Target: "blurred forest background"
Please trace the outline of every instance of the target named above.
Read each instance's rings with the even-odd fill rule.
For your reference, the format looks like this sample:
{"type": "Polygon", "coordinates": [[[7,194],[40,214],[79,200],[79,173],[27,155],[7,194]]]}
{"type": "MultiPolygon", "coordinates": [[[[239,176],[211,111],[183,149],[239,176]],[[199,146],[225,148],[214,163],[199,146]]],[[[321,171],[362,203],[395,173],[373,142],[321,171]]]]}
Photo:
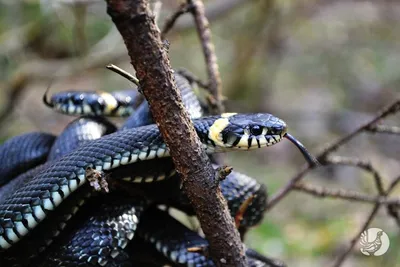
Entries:
{"type": "MultiPolygon", "coordinates": [[[[289,126],[289,131],[315,153],[324,145],[353,130],[373,117],[376,112],[400,95],[400,5],[399,1],[295,0],[268,1],[234,0],[204,1],[210,22],[223,84],[223,94],[227,99],[227,110],[238,112],[269,112],[285,120],[289,126]]],[[[19,0],[0,0],[0,110],[1,116],[0,141],[24,132],[39,130],[59,133],[72,118],[55,113],[42,104],[42,96],[51,82],[51,92],[71,90],[119,90],[131,87],[128,81],[104,68],[110,62],[133,72],[122,40],[106,12],[105,2],[93,0],[19,0]]],[[[372,204],[317,198],[298,192],[293,192],[268,213],[262,224],[251,230],[246,239],[248,245],[267,255],[282,259],[290,266],[330,266],[339,254],[343,252],[370,212],[372,204]]],[[[304,164],[304,159],[293,145],[286,141],[273,147],[249,153],[230,153],[225,160],[238,171],[245,173],[266,184],[271,195],[283,186],[304,164]]],[[[400,139],[399,135],[369,134],[363,133],[338,151],[337,155],[356,156],[369,161],[382,173],[385,185],[400,173],[400,139]]],[[[190,14],[182,16],[167,37],[170,43],[170,57],[174,68],[186,68],[204,80],[206,76],[204,60],[200,44],[190,14]]],[[[376,194],[372,176],[353,167],[335,166],[318,169],[307,176],[305,181],[329,188],[351,189],[370,194],[376,194]]],[[[356,247],[343,266],[400,266],[400,248],[399,229],[394,220],[382,208],[370,226],[381,228],[389,235],[391,245],[388,252],[380,257],[363,256],[356,247]]],[[[173,0],[163,0],[158,23],[162,26],[166,18],[176,10],[180,2],[173,0]]],[[[399,115],[384,120],[387,125],[400,125],[399,115]]],[[[400,196],[398,188],[393,195],[400,196]]]]}

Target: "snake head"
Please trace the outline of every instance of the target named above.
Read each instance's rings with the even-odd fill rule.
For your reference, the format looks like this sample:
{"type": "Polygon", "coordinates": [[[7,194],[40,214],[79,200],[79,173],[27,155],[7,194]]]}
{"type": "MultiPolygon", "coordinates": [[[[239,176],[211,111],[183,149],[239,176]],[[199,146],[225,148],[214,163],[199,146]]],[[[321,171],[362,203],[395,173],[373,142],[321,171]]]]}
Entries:
{"type": "Polygon", "coordinates": [[[318,162],[300,142],[287,132],[287,126],[284,121],[268,113],[245,114],[225,113],[221,114],[221,118],[217,119],[210,128],[209,137],[216,145],[220,147],[232,149],[249,150],[273,145],[285,138],[292,142],[300,151],[306,160],[311,166],[316,166],[320,164],[318,162]]]}
{"type": "Polygon", "coordinates": [[[233,149],[247,150],[259,148],[267,146],[271,146],[281,141],[286,133],[287,126],[284,121],[270,114],[265,113],[249,114],[223,113],[220,119],[216,120],[210,129],[210,139],[214,141],[217,145],[228,148],[233,149]]]}

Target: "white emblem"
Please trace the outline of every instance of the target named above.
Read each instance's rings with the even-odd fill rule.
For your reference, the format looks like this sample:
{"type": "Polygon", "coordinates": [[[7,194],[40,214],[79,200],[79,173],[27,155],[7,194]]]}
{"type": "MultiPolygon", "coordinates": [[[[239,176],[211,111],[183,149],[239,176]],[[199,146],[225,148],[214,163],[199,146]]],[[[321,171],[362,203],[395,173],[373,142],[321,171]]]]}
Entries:
{"type": "Polygon", "coordinates": [[[382,229],[378,228],[369,228],[361,234],[360,239],[360,250],[364,255],[371,256],[380,256],[386,253],[389,248],[390,244],[389,238],[388,236],[382,229]]]}

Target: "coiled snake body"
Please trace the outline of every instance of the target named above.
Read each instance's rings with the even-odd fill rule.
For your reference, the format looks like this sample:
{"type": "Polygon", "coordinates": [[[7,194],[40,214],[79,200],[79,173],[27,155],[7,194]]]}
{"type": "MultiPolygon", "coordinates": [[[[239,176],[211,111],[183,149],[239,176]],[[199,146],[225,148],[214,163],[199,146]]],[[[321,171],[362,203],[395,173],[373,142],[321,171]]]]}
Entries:
{"type": "MultiPolygon", "coordinates": [[[[25,261],[43,251],[52,243],[54,238],[67,226],[67,222],[78,210],[93,192],[86,182],[93,174],[103,177],[109,175],[112,179],[143,184],[142,192],[151,192],[151,183],[174,181],[173,162],[168,157],[170,152],[163,141],[156,125],[147,125],[130,129],[128,124],[120,131],[109,134],[112,130],[105,130],[113,127],[104,123],[105,127],[98,127],[103,137],[89,137],[90,142],[77,142],[71,147],[62,147],[63,142],[59,141],[57,146],[53,147],[49,156],[50,161],[22,179],[14,178],[19,183],[17,189],[0,203],[0,250],[5,260],[15,261],[19,252],[24,247],[29,246],[25,261]],[[161,168],[154,168],[152,161],[160,164],[161,168]],[[72,151],[63,156],[65,151],[72,151]]],[[[274,145],[285,137],[292,138],[287,132],[286,123],[271,114],[244,114],[228,113],[219,115],[194,119],[193,124],[206,152],[210,154],[233,150],[248,150],[274,145]]],[[[86,236],[79,231],[91,231],[93,225],[81,225],[75,229],[70,230],[64,240],[59,242],[49,261],[64,265],[67,261],[104,265],[112,265],[117,256],[122,254],[125,247],[133,237],[142,210],[151,203],[151,194],[146,193],[137,202],[131,203],[135,208],[128,205],[120,214],[105,213],[110,215],[106,221],[112,217],[130,221],[128,229],[123,227],[115,231],[120,234],[108,236],[109,240],[116,240],[117,244],[111,245],[102,231],[93,230],[93,235],[89,240],[100,240],[97,246],[90,247],[90,253],[84,249],[91,242],[83,241],[86,236]],[[125,216],[126,212],[131,214],[125,216]]],[[[251,179],[233,173],[232,178],[223,182],[222,186],[224,194],[228,201],[233,216],[238,212],[239,204],[233,201],[243,195],[242,202],[255,193],[259,196],[257,205],[262,208],[266,200],[265,189],[251,179]],[[249,189],[248,193],[243,193],[243,186],[237,186],[239,181],[245,181],[249,189]]],[[[246,227],[253,225],[262,218],[262,210],[250,208],[257,212],[245,217],[240,223],[246,227]]],[[[157,195],[155,202],[162,202],[169,198],[175,201],[175,197],[165,196],[164,200],[157,195]]],[[[76,106],[76,101],[74,110],[82,111],[86,108],[76,106]]],[[[179,186],[174,186],[174,190],[180,195],[179,186]]],[[[148,112],[145,101],[141,108],[148,112]]],[[[195,116],[201,115],[201,111],[194,111],[195,116]]],[[[134,113],[131,117],[140,115],[140,113],[134,113]]],[[[69,136],[67,131],[61,136],[69,136]]],[[[88,122],[93,123],[92,119],[88,118],[88,122]]],[[[67,107],[61,110],[72,110],[67,107]]],[[[79,124],[81,118],[74,123],[79,124]]],[[[136,122],[136,126],[144,123],[136,122]]],[[[111,223],[105,223],[109,228],[111,223]]],[[[304,154],[302,147],[297,144],[304,154]]]]}

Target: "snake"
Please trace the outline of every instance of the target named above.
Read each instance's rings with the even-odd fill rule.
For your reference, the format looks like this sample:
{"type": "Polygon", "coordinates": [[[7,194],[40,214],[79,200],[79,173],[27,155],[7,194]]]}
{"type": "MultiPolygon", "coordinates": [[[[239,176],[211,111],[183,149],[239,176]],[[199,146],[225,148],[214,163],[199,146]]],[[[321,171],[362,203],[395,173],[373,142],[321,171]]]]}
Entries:
{"type": "MultiPolygon", "coordinates": [[[[156,125],[147,125],[110,134],[82,145],[75,150],[60,159],[53,162],[50,167],[42,171],[16,191],[0,205],[0,245],[3,249],[7,249],[16,243],[42,221],[75,191],[86,183],[86,169],[89,167],[101,172],[117,168],[121,165],[126,165],[141,161],[145,161],[169,156],[169,152],[162,138],[156,125]]],[[[196,131],[208,153],[213,153],[221,151],[240,150],[249,150],[272,145],[283,138],[286,133],[286,124],[270,114],[232,114],[205,117],[193,120],[196,131]],[[246,130],[253,134],[247,137],[257,141],[242,140],[246,130]],[[224,123],[230,130],[224,132],[223,125],[224,123]],[[212,132],[217,130],[222,132],[220,136],[212,132]],[[252,132],[250,126],[256,128],[252,132]],[[261,135],[255,136],[260,131],[261,135]]]]}
{"type": "Polygon", "coordinates": [[[7,183],[13,178],[18,175],[45,161],[48,154],[56,138],[54,135],[41,132],[33,132],[14,137],[8,140],[0,146],[0,171],[1,175],[0,180],[0,186],[7,183]]]}
{"type": "Polygon", "coordinates": [[[81,92],[73,91],[67,91],[54,94],[49,100],[46,92],[43,97],[43,101],[47,106],[60,113],[71,115],[90,115],[101,116],[99,115],[125,117],[130,115],[133,113],[135,105],[135,101],[137,101],[137,90],[124,90],[111,93],[102,91],[102,92],[79,91],[81,92]]]}
{"type": "MultiPolygon", "coordinates": [[[[65,203],[76,190],[86,182],[86,168],[92,168],[100,172],[106,172],[110,170],[122,170],[121,164],[127,167],[142,164],[170,156],[168,150],[161,138],[158,128],[154,125],[150,125],[137,128],[123,130],[119,132],[105,136],[97,140],[81,146],[76,150],[40,171],[34,178],[26,183],[0,206],[0,247],[5,250],[12,246],[47,217],[57,212],[56,207],[65,203]],[[57,176],[57,179],[50,179],[51,176],[57,176]]],[[[248,150],[272,145],[278,142],[284,137],[291,138],[286,131],[286,124],[281,120],[270,114],[241,114],[229,113],[197,119],[193,123],[207,153],[213,153],[234,150],[248,150]]],[[[159,180],[159,176],[154,175],[155,179],[151,181],[159,180]]],[[[150,181],[149,179],[143,179],[140,181],[150,181]]],[[[68,151],[68,149],[61,149],[61,151],[68,151]]]]}
{"type": "MultiPolygon", "coordinates": [[[[115,127],[104,119],[99,117],[91,118],[84,117],[78,119],[70,124],[57,139],[52,148],[49,155],[48,160],[52,160],[61,156],[67,152],[72,150],[87,141],[95,139],[102,135],[107,134],[115,130],[115,127]]],[[[42,165],[26,173],[15,179],[10,183],[0,189],[0,195],[2,200],[9,196],[10,192],[13,192],[15,188],[19,187],[31,178],[47,165],[42,165]]],[[[71,99],[78,98],[83,94],[80,92],[75,92],[73,96],[72,92],[67,94],[62,93],[52,98],[61,100],[63,96],[65,102],[71,102],[66,97],[71,99]]],[[[135,166],[135,171],[136,175],[140,175],[140,170],[146,173],[147,177],[156,176],[145,169],[149,169],[147,165],[143,166],[145,168],[140,168],[141,163],[139,166],[135,166]]],[[[185,103],[189,103],[191,109],[195,111],[199,109],[194,98],[189,96],[184,99],[186,99],[185,103]]],[[[187,95],[191,91],[187,88],[188,84],[181,82],[182,92],[187,95]]],[[[43,238],[45,243],[49,243],[54,235],[49,235],[48,238],[43,238]]],[[[163,172],[165,168],[171,169],[171,164],[163,164],[166,167],[158,171],[163,172]]],[[[63,205],[69,207],[70,206],[76,211],[77,206],[71,205],[63,205]]],[[[83,110],[83,107],[78,108],[75,104],[74,108],[83,110]]],[[[85,104],[85,101],[81,101],[81,105],[85,104]]],[[[43,247],[39,245],[39,252],[43,247]]],[[[44,102],[46,102],[46,97],[44,97],[44,102]]],[[[95,110],[95,108],[91,108],[91,110],[95,110]]],[[[72,109],[64,109],[68,111],[72,109]]],[[[95,99],[95,96],[90,99],[95,99]]],[[[66,224],[62,221],[61,219],[62,224],[66,224]]]]}
{"type": "MultiPolygon", "coordinates": [[[[92,168],[100,172],[110,170],[125,165],[147,160],[169,156],[169,151],[161,136],[158,126],[154,124],[125,130],[107,135],[82,145],[59,160],[53,162],[50,167],[42,171],[16,191],[0,205],[0,249],[7,249],[17,242],[34,228],[53,210],[65,199],[86,182],[86,168],[92,168]]],[[[271,146],[279,142],[286,134],[287,129],[285,122],[270,114],[239,114],[231,113],[200,118],[193,120],[194,127],[207,153],[212,153],[236,150],[250,150],[263,147],[271,146]]]]}
{"type": "MultiPolygon", "coordinates": [[[[144,242],[149,244],[161,254],[162,254],[177,266],[188,266],[192,267],[209,266],[215,266],[212,260],[207,256],[208,242],[196,232],[189,229],[171,216],[167,212],[157,209],[148,209],[143,215],[138,227],[138,235],[144,242]],[[164,221],[162,225],[158,224],[158,220],[164,221]]],[[[252,249],[245,248],[245,253],[247,257],[247,263],[249,267],[272,266],[285,266],[282,262],[264,257],[252,249]]]]}
{"type": "MultiPolygon", "coordinates": [[[[132,89],[119,91],[111,93],[107,92],[73,91],[60,92],[52,95],[49,100],[47,94],[49,89],[48,88],[43,96],[43,103],[47,106],[60,113],[69,115],[104,116],[111,116],[124,117],[133,115],[140,98],[138,96],[140,89],[132,89]]],[[[177,73],[174,73],[177,88],[179,88],[182,96],[182,100],[192,118],[197,118],[201,117],[203,113],[202,108],[188,80],[183,76],[177,73]]],[[[133,116],[126,121],[122,129],[137,127],[136,123],[140,123],[141,125],[150,124],[152,120],[148,107],[147,100],[139,110],[140,118],[133,116]],[[141,109],[147,109],[147,112],[141,109]]]]}
{"type": "MultiPolygon", "coordinates": [[[[18,188],[25,184],[41,171],[51,166],[53,160],[60,158],[69,151],[71,151],[83,144],[96,139],[101,136],[115,131],[116,127],[104,118],[92,117],[81,117],[71,122],[57,138],[48,152],[48,161],[44,164],[38,166],[20,175],[12,180],[7,184],[0,188],[0,202],[4,201],[8,197],[18,188]]],[[[65,227],[69,220],[92,194],[91,190],[88,186],[86,190],[82,190],[67,200],[63,202],[62,206],[53,214],[35,231],[26,238],[23,243],[15,247],[4,256],[5,264],[12,264],[17,263],[20,265],[25,265],[30,264],[34,257],[47,249],[47,248],[65,227]]]]}
{"type": "Polygon", "coordinates": [[[50,150],[47,159],[49,161],[59,158],[83,144],[89,141],[97,139],[105,135],[112,133],[116,131],[116,126],[103,117],[95,117],[85,116],[77,119],[70,123],[62,133],[58,136],[50,150]]]}
{"type": "Polygon", "coordinates": [[[105,266],[130,266],[129,262],[131,257],[126,250],[127,245],[130,243],[136,234],[138,223],[141,219],[142,214],[147,205],[146,201],[142,198],[128,196],[120,192],[112,192],[105,197],[100,195],[89,198],[86,204],[71,220],[62,235],[51,245],[47,251],[46,258],[37,260],[39,266],[78,266],[83,264],[105,266]]]}
{"type": "MultiPolygon", "coordinates": [[[[174,73],[174,76],[177,88],[178,88],[182,97],[182,101],[191,118],[199,118],[203,116],[206,110],[193,91],[193,87],[186,78],[178,73],[174,73]]],[[[151,112],[150,111],[148,101],[144,100],[124,123],[121,128],[121,130],[137,127],[154,123],[151,112]]]]}

